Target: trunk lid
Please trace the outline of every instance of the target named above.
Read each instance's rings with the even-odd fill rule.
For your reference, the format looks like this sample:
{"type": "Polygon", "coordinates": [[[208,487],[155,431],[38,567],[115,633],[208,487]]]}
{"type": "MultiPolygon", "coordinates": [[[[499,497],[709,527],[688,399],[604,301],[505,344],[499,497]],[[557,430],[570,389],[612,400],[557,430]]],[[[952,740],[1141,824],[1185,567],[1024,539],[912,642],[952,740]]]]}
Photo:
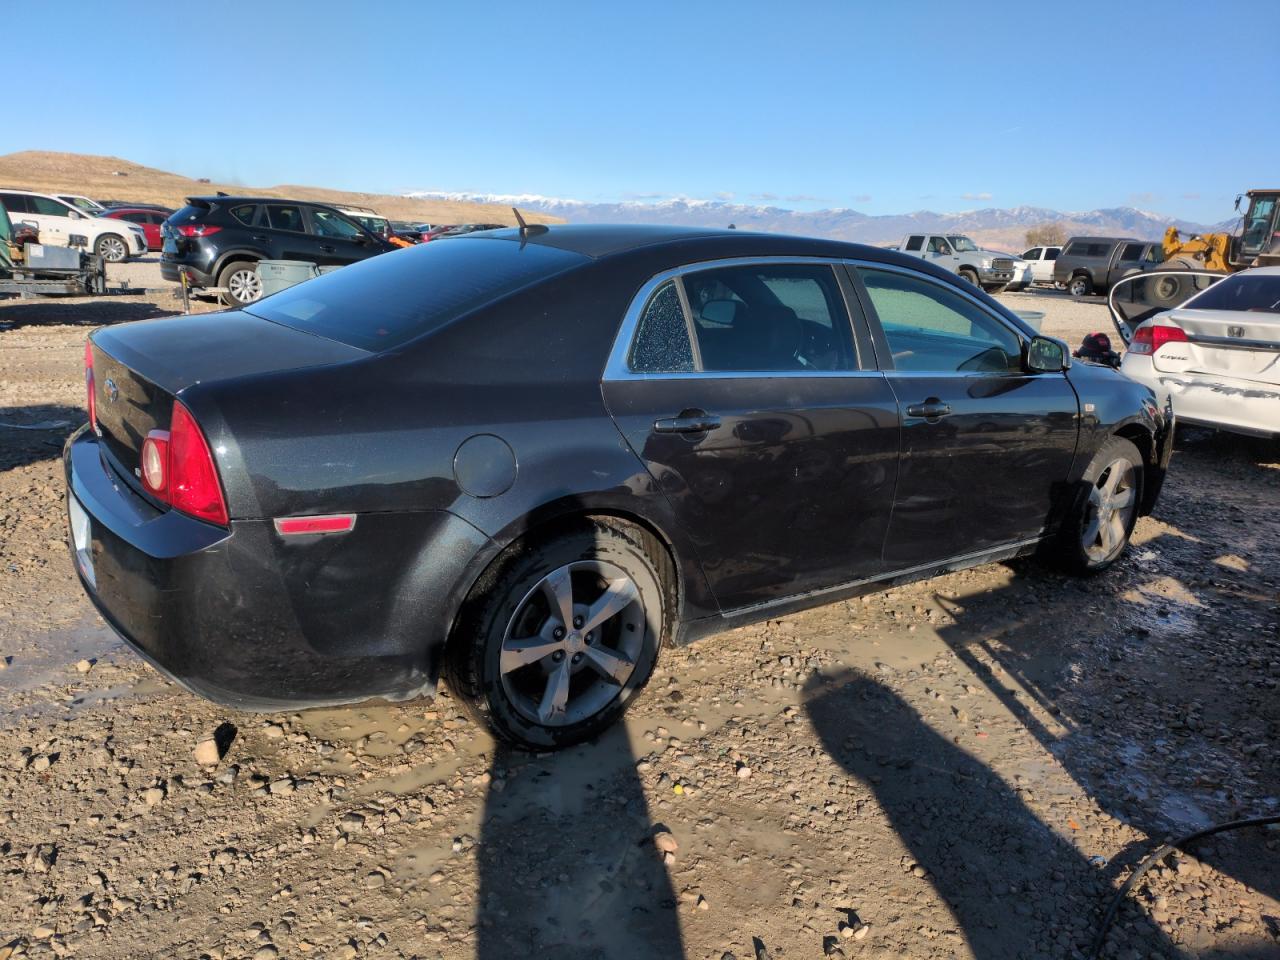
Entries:
{"type": "Polygon", "coordinates": [[[92,336],[96,411],[103,445],[117,470],[140,493],[140,450],[149,430],[169,430],[174,399],[187,388],[197,384],[351,361],[368,356],[365,350],[302,332],[240,312],[232,312],[160,319],[100,329],[92,336]]]}
{"type": "Polygon", "coordinates": [[[1153,355],[1153,364],[1160,372],[1215,375],[1280,386],[1280,314],[1237,310],[1174,309],[1166,313],[1160,320],[1180,327],[1187,335],[1189,341],[1168,343],[1153,355]]]}

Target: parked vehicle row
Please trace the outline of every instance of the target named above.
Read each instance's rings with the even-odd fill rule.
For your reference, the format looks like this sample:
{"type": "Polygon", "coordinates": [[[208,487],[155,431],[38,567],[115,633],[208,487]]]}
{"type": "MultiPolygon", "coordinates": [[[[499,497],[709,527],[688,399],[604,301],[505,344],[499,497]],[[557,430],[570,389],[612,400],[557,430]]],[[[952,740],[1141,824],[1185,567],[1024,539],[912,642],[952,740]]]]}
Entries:
{"type": "Polygon", "coordinates": [[[82,238],[87,247],[109,263],[119,263],[146,252],[147,244],[145,233],[140,225],[87,212],[79,207],[55,196],[29,191],[0,188],[0,203],[12,219],[32,222],[37,226],[43,243],[59,246],[72,246],[74,238],[82,238]]]}

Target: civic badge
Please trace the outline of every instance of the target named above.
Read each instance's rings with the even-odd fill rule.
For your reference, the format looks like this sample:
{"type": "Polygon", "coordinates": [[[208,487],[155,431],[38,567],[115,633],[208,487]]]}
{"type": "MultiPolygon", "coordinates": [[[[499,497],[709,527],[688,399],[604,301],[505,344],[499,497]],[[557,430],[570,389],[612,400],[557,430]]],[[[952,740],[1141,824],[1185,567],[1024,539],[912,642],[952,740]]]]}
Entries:
{"type": "Polygon", "coordinates": [[[113,378],[107,378],[105,385],[108,402],[114,402],[118,399],[119,393],[119,389],[113,378]]]}
{"type": "Polygon", "coordinates": [[[1228,335],[1234,338],[1241,338],[1244,336],[1245,330],[1243,326],[1236,325],[1232,325],[1227,328],[1228,335]]]}

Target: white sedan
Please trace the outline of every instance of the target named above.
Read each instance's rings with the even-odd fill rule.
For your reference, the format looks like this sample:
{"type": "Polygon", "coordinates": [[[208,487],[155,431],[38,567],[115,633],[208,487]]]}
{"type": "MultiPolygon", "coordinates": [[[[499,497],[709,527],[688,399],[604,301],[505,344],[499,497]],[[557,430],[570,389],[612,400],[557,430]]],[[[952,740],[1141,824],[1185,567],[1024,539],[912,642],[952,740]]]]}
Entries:
{"type": "Polygon", "coordinates": [[[1111,292],[1110,303],[1117,328],[1129,344],[1120,364],[1122,373],[1152,388],[1161,404],[1170,403],[1178,422],[1267,437],[1280,437],[1280,266],[1249,269],[1223,278],[1197,273],[1158,273],[1124,280],[1111,292]],[[1150,307],[1169,299],[1176,284],[1187,290],[1211,282],[1209,286],[1171,309],[1154,311],[1150,307]]]}

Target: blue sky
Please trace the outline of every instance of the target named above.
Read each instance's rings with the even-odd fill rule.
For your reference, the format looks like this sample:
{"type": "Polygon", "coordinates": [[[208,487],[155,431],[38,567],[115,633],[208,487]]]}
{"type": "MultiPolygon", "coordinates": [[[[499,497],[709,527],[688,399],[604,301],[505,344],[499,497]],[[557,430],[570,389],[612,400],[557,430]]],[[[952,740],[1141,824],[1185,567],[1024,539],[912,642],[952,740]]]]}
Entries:
{"type": "Polygon", "coordinates": [[[1228,218],[1235,193],[1280,180],[1280,125],[1269,90],[1280,70],[1280,2],[998,3],[925,2],[829,3],[567,3],[221,2],[215,5],[83,1],[15,4],[5,15],[9,37],[66,37],[66,54],[41,53],[37,97],[10,83],[11,101],[52,106],[21,110],[0,128],[0,152],[45,149],[114,155],[180,173],[258,186],[287,183],[394,192],[420,189],[539,194],[597,200],[680,195],[805,208],[844,206],[875,214],[1029,204],[1073,211],[1129,204],[1208,223],[1228,218]]]}

